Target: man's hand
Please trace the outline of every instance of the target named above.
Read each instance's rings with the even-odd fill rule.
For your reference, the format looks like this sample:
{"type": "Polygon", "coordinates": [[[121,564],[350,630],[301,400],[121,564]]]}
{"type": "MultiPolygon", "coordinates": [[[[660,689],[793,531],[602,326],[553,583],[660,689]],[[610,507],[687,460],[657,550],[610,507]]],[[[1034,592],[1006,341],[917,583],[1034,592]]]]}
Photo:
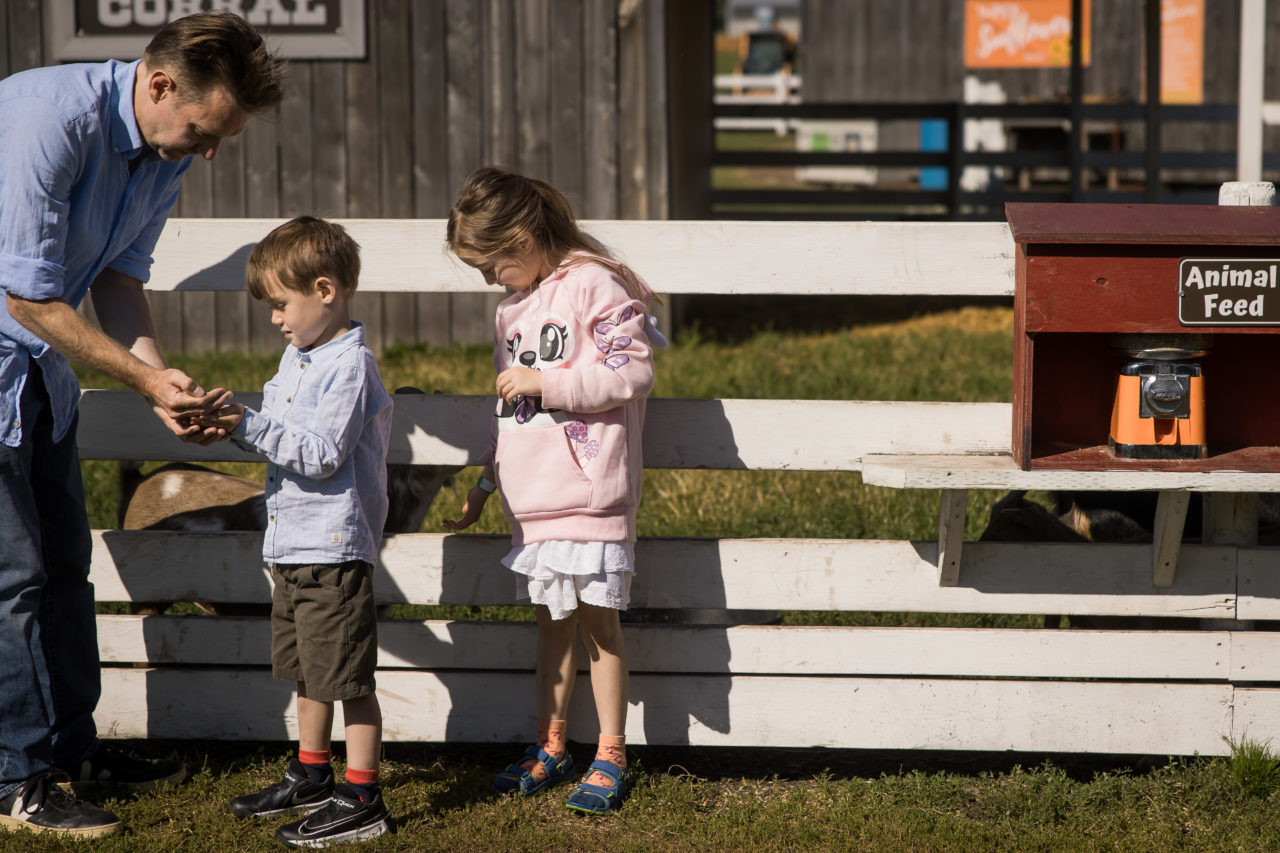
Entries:
{"type": "Polygon", "coordinates": [[[153,404],[162,407],[175,416],[186,414],[203,413],[209,412],[225,404],[230,395],[222,387],[207,392],[194,380],[177,368],[167,368],[154,371],[141,390],[153,404]]]}
{"type": "Polygon", "coordinates": [[[187,430],[188,434],[183,436],[183,440],[206,446],[226,438],[239,424],[243,417],[244,406],[240,404],[225,403],[232,397],[228,391],[223,400],[225,404],[211,412],[190,414],[182,416],[175,421],[181,427],[187,430]]]}
{"type": "Polygon", "coordinates": [[[187,420],[207,429],[216,429],[226,434],[234,431],[242,421],[245,409],[243,405],[235,403],[229,403],[211,412],[195,414],[188,416],[187,420]]]}
{"type": "Polygon", "coordinates": [[[150,400],[157,415],[174,434],[186,441],[208,444],[225,436],[225,431],[218,435],[216,426],[207,427],[192,420],[192,416],[210,413],[226,405],[232,394],[220,387],[207,392],[194,380],[181,371],[172,367],[152,372],[140,390],[150,400]]]}
{"type": "Polygon", "coordinates": [[[520,366],[515,366],[502,371],[497,377],[496,386],[498,395],[508,403],[514,403],[518,396],[538,396],[542,394],[542,380],[540,371],[520,366]]]}
{"type": "Polygon", "coordinates": [[[153,412],[170,431],[186,442],[199,444],[205,446],[212,444],[227,437],[225,431],[210,428],[206,428],[191,420],[191,416],[187,415],[175,418],[160,406],[152,406],[153,412]]]}

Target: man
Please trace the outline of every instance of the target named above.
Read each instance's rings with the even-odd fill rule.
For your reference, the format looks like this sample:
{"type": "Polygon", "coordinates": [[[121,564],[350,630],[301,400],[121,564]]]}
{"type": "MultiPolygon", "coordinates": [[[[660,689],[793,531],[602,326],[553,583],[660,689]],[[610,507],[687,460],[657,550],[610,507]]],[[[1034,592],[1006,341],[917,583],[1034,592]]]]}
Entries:
{"type": "Polygon", "coordinates": [[[77,792],[101,782],[136,791],[182,780],[186,771],[180,762],[146,760],[98,740],[92,716],[101,692],[93,590],[88,578],[90,538],[76,445],[75,422],[79,389],[68,359],[110,375],[142,394],[175,436],[204,443],[220,437],[193,424],[187,415],[213,410],[227,398],[222,388],[206,391],[182,372],[165,366],[141,283],[149,278],[152,251],[194,155],[212,160],[222,140],[242,132],[251,117],[280,103],[282,66],[244,19],[228,13],[201,13],[175,20],[157,32],[140,61],[67,65],[29,70],[0,81],[0,360],[0,681],[0,825],[89,837],[115,833],[121,824],[115,816],[63,792],[59,782],[77,792]],[[101,333],[75,312],[87,292],[92,292],[101,333]]]}

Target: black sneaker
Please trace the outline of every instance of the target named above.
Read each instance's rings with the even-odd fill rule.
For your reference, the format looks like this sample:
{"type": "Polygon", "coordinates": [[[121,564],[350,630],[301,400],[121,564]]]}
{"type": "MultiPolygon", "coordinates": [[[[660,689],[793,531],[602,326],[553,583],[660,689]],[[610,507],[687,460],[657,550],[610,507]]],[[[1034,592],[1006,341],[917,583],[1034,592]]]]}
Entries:
{"type": "Polygon", "coordinates": [[[308,779],[305,770],[296,758],[291,758],[283,779],[263,790],[232,799],[229,805],[230,812],[239,818],[272,817],[310,812],[322,806],[328,801],[334,790],[334,781],[331,774],[324,782],[315,782],[308,779]]]}
{"type": "Polygon", "coordinates": [[[36,832],[46,832],[79,837],[99,837],[115,834],[120,830],[121,822],[116,815],[74,798],[58,786],[62,774],[52,769],[36,775],[27,780],[18,788],[0,800],[0,828],[11,830],[21,828],[36,832]]]}
{"type": "Polygon", "coordinates": [[[344,783],[336,786],[331,799],[321,808],[302,820],[284,825],[277,830],[276,839],[288,847],[323,847],[327,845],[369,840],[391,831],[391,817],[378,790],[370,801],[362,801],[350,786],[344,783]]]}
{"type": "Polygon", "coordinates": [[[163,786],[176,784],[186,778],[186,768],[181,762],[173,759],[148,759],[128,749],[100,742],[94,752],[76,765],[60,765],[58,769],[63,771],[70,780],[60,783],[76,795],[103,789],[141,793],[152,791],[163,786]]]}

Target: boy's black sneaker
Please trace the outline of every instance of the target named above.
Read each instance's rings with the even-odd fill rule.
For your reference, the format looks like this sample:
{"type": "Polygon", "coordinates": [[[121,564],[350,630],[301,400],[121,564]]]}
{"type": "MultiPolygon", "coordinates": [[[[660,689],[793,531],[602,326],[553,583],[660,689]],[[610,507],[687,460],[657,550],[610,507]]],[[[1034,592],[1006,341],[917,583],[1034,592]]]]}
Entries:
{"type": "Polygon", "coordinates": [[[186,769],[182,762],[172,759],[154,759],[146,758],[128,749],[100,742],[94,752],[75,765],[61,765],[57,767],[69,778],[61,784],[75,794],[82,794],[104,789],[134,793],[143,793],[180,782],[186,777],[186,769]]]}
{"type": "Polygon", "coordinates": [[[383,802],[380,790],[369,801],[361,800],[351,787],[344,783],[336,786],[331,799],[321,808],[302,820],[284,825],[276,833],[277,840],[289,847],[324,847],[328,845],[369,840],[391,831],[391,817],[383,802]]]}
{"type": "Polygon", "coordinates": [[[11,830],[20,829],[80,837],[100,837],[114,834],[120,830],[121,822],[116,815],[74,798],[60,787],[61,774],[54,769],[33,776],[8,795],[0,799],[0,828],[11,830]]]}
{"type": "Polygon", "coordinates": [[[296,758],[291,758],[283,780],[262,790],[233,799],[229,805],[230,812],[240,818],[263,817],[272,817],[310,812],[322,806],[328,801],[334,790],[334,781],[331,774],[324,782],[315,782],[308,779],[304,768],[296,758]]]}

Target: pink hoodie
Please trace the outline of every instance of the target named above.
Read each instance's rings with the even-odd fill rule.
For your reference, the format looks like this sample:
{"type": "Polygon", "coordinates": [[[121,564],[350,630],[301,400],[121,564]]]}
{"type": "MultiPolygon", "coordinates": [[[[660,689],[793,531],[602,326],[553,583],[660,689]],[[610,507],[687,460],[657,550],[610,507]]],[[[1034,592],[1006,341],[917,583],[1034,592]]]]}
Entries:
{"type": "Polygon", "coordinates": [[[537,287],[508,297],[497,307],[494,363],[498,372],[518,364],[542,370],[543,397],[523,397],[514,405],[499,400],[495,422],[495,469],[506,513],[511,523],[513,545],[549,540],[633,541],[642,480],[641,443],[646,396],[653,386],[654,370],[645,302],[630,298],[616,274],[595,262],[563,264],[537,287]]]}

